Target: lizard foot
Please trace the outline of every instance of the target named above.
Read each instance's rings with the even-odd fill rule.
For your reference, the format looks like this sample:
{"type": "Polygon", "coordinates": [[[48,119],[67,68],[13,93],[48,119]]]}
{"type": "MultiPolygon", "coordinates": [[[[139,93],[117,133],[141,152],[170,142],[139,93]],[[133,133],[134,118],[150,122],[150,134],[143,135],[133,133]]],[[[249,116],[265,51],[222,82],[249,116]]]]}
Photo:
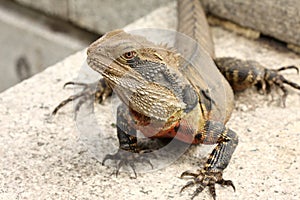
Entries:
{"type": "Polygon", "coordinates": [[[183,186],[180,192],[189,187],[196,185],[198,185],[197,189],[195,191],[192,195],[191,199],[193,199],[202,192],[205,188],[206,187],[208,187],[211,195],[212,195],[213,199],[216,200],[216,193],[215,186],[216,184],[220,184],[222,186],[231,186],[234,190],[235,192],[235,187],[232,181],[230,180],[224,180],[222,177],[222,172],[215,172],[207,171],[203,169],[204,170],[200,170],[200,172],[195,173],[188,171],[186,171],[181,174],[181,178],[188,176],[193,178],[193,180],[188,182],[185,186],[183,186]]]}
{"type": "Polygon", "coordinates": [[[98,102],[100,103],[104,101],[108,96],[111,96],[112,92],[111,88],[107,85],[103,78],[97,82],[91,83],[90,84],[86,83],[76,82],[68,82],[64,84],[64,88],[69,85],[77,86],[81,86],[83,87],[82,91],[81,91],[76,94],[72,95],[66,99],[61,102],[58,106],[56,106],[52,113],[52,115],[54,115],[64,106],[70,102],[74,102],[75,100],[79,99],[78,103],[75,106],[75,117],[80,108],[83,104],[89,100],[94,99],[98,102]]]}
{"type": "Polygon", "coordinates": [[[115,173],[117,177],[122,166],[129,166],[132,170],[135,176],[132,178],[137,178],[136,168],[136,164],[139,163],[146,163],[150,165],[153,170],[153,166],[147,154],[148,153],[152,151],[150,150],[145,150],[137,152],[132,152],[119,149],[119,150],[117,153],[113,154],[107,154],[104,158],[102,162],[103,166],[107,160],[113,160],[117,161],[117,163],[116,170],[112,173],[115,173]]]}
{"type": "Polygon", "coordinates": [[[285,70],[290,69],[294,69],[298,72],[296,73],[299,74],[299,69],[295,66],[286,66],[275,70],[267,69],[265,69],[265,78],[264,76],[265,82],[265,88],[263,88],[259,83],[257,86],[258,89],[266,90],[267,93],[270,93],[270,89],[272,85],[274,85],[282,90],[283,94],[282,97],[282,101],[283,107],[286,107],[286,99],[288,94],[288,90],[285,88],[284,84],[290,85],[292,87],[296,89],[300,90],[300,85],[297,84],[288,80],[283,76],[279,74],[279,72],[285,70]]]}

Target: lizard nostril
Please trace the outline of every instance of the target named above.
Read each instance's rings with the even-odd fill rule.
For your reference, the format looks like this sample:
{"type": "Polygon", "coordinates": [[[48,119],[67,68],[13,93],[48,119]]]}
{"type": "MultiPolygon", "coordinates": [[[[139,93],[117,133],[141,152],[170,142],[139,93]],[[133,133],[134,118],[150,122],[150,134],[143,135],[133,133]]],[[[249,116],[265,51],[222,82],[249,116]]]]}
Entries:
{"type": "Polygon", "coordinates": [[[87,51],[87,55],[90,55],[96,52],[96,51],[100,51],[99,44],[98,40],[94,41],[88,48],[87,51]]]}
{"type": "Polygon", "coordinates": [[[87,55],[91,55],[93,51],[92,45],[88,47],[87,51],[87,55]]]}
{"type": "Polygon", "coordinates": [[[91,45],[87,50],[87,54],[88,56],[92,54],[93,52],[94,47],[93,49],[91,45]]]}

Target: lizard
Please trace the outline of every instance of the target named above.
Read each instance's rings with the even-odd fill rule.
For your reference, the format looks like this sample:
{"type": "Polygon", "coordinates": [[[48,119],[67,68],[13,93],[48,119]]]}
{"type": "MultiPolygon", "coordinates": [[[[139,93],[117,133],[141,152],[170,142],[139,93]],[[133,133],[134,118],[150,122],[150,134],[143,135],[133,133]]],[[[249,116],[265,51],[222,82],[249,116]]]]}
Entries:
{"type": "MultiPolygon", "coordinates": [[[[221,100],[215,97],[210,93],[206,83],[194,66],[186,62],[178,52],[165,46],[154,44],[140,36],[129,34],[121,30],[110,31],[90,45],[87,51],[87,61],[90,67],[104,76],[97,83],[89,84],[69,82],[64,85],[84,85],[83,91],[71,96],[62,102],[54,109],[53,114],[69,102],[80,99],[75,108],[75,113],[79,110],[81,105],[88,99],[95,96],[98,102],[103,102],[114,91],[123,103],[117,108],[117,135],[119,142],[119,151],[115,154],[105,156],[103,163],[110,159],[119,161],[119,169],[123,164],[128,164],[133,167],[135,162],[150,162],[139,156],[145,152],[137,146],[137,129],[147,136],[154,138],[174,137],[185,142],[196,144],[216,145],[204,165],[196,172],[186,171],[182,173],[181,177],[189,176],[193,179],[181,188],[182,191],[196,184],[197,188],[192,195],[192,198],[197,197],[207,186],[212,196],[216,200],[215,185],[230,186],[235,190],[232,180],[223,180],[223,171],[228,165],[238,143],[238,137],[236,133],[226,126],[233,109],[233,91],[240,91],[255,85],[260,89],[269,92],[272,86],[280,87],[284,93],[282,99],[284,105],[288,93],[283,84],[287,84],[299,90],[299,85],[284,78],[279,72],[286,69],[299,69],[294,66],[282,67],[276,70],[268,69],[254,61],[247,61],[229,57],[225,58],[215,58],[213,44],[206,19],[204,13],[198,0],[180,0],[178,4],[178,31],[194,39],[206,51],[204,55],[208,60],[206,64],[211,68],[220,70],[219,80],[213,80],[212,84],[222,82],[225,92],[226,101],[223,113],[223,119],[219,119],[217,106],[221,100]],[[128,157],[127,152],[135,153],[136,156],[128,157]],[[97,86],[97,90],[92,90],[93,86],[97,86]],[[230,87],[226,80],[230,83],[230,87]]],[[[174,46],[178,49],[183,47],[182,41],[178,40],[174,46]]]]}

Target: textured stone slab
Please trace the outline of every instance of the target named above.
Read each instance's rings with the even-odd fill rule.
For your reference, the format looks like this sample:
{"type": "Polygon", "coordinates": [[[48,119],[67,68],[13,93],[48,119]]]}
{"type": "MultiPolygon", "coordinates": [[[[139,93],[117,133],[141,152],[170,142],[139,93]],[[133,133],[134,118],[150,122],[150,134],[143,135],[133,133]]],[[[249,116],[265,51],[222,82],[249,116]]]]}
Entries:
{"type": "Polygon", "coordinates": [[[14,0],[28,6],[38,9],[49,14],[55,15],[72,22],[80,26],[89,30],[97,32],[102,34],[113,29],[121,28],[145,15],[159,7],[165,5],[170,2],[175,0],[142,0],[138,1],[134,0],[128,0],[124,1],[116,0],[91,0],[87,1],[69,0],[44,0],[40,1],[32,0],[14,0]]]}
{"type": "Polygon", "coordinates": [[[287,0],[283,1],[279,0],[201,0],[208,11],[214,15],[234,22],[242,26],[251,28],[257,30],[266,35],[271,36],[285,42],[294,44],[300,46],[300,36],[299,32],[300,28],[300,1],[296,0],[287,0]]]}
{"type": "MultiPolygon", "coordinates": [[[[77,77],[85,57],[85,52],[79,52],[26,81],[0,94],[0,199],[140,199],[189,199],[193,190],[188,190],[180,195],[179,190],[188,181],[178,178],[181,172],[188,169],[198,170],[198,159],[192,152],[187,152],[173,164],[161,170],[140,174],[137,179],[130,179],[128,174],[122,172],[117,178],[111,175],[113,169],[102,165],[94,159],[80,138],[81,133],[73,119],[72,104],[68,105],[52,120],[48,120],[48,115],[60,101],[73,94],[73,90],[63,90],[62,85],[67,81],[72,80],[77,77]]],[[[229,166],[225,171],[224,178],[233,180],[237,189],[235,193],[229,188],[217,187],[218,199],[228,200],[237,199],[299,199],[299,174],[300,100],[299,92],[289,89],[290,93],[287,99],[287,107],[283,109],[279,105],[280,99],[277,93],[273,92],[274,101],[251,90],[239,95],[236,102],[237,106],[228,125],[239,134],[240,142],[229,166]]],[[[232,56],[257,60],[271,68],[290,64],[300,65],[300,57],[278,44],[261,40],[257,41],[249,40],[218,28],[213,28],[212,32],[214,37],[217,56],[232,56]]],[[[135,25],[131,25],[130,29],[137,28],[141,25],[151,27],[174,28],[176,11],[174,6],[162,8],[154,13],[138,21],[135,25]]],[[[112,142],[117,144],[115,130],[111,125],[110,116],[111,110],[108,104],[98,107],[103,121],[106,125],[102,127],[107,135],[108,146],[99,147],[105,152],[112,142]]],[[[299,76],[293,71],[288,71],[284,73],[287,78],[299,83],[299,76]]],[[[196,199],[211,199],[206,189],[196,199]]]]}
{"type": "MultiPolygon", "coordinates": [[[[300,46],[300,2],[296,0],[288,0],[284,1],[278,0],[247,0],[243,1],[239,0],[201,0],[204,5],[209,12],[221,18],[227,19],[236,23],[242,26],[251,28],[260,32],[266,35],[271,36],[285,42],[300,46]]],[[[94,0],[90,1],[64,0],[44,0],[40,1],[30,0],[14,0],[23,4],[70,21],[84,28],[100,33],[104,33],[110,30],[122,27],[155,9],[165,4],[175,0],[156,0],[150,1],[144,0],[140,1],[130,0],[125,1],[113,0],[105,0],[100,1],[94,0]]]]}

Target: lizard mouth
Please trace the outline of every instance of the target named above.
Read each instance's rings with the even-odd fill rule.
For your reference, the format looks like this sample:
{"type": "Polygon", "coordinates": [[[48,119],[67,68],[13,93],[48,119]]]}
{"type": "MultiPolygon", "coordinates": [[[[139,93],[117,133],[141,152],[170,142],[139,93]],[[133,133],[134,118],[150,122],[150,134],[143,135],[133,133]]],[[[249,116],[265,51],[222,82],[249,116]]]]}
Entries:
{"type": "Polygon", "coordinates": [[[113,60],[113,62],[110,58],[104,57],[100,58],[102,59],[89,57],[88,56],[87,61],[88,65],[94,70],[99,73],[104,77],[108,78],[111,82],[112,80],[113,82],[114,78],[121,78],[128,75],[134,73],[134,71],[130,69],[132,68],[125,66],[127,65],[120,65],[120,64],[117,60],[113,60]]]}
{"type": "Polygon", "coordinates": [[[102,74],[104,73],[104,71],[108,70],[109,67],[112,61],[108,59],[105,57],[104,57],[100,59],[98,59],[92,58],[88,56],[87,61],[88,65],[94,70],[102,74]]]}

